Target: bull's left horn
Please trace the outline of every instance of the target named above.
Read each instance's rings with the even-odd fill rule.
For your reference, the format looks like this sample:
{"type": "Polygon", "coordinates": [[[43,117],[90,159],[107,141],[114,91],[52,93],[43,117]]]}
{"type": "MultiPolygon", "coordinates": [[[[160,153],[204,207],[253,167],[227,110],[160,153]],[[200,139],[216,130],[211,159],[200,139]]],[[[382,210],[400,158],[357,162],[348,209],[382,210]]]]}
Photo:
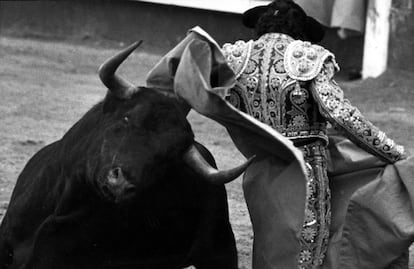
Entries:
{"type": "Polygon", "coordinates": [[[199,175],[204,179],[211,183],[218,185],[224,184],[230,182],[235,179],[243,173],[252,162],[255,156],[251,157],[244,163],[234,168],[227,170],[218,170],[210,165],[204,158],[198,150],[193,144],[187,151],[184,155],[184,162],[190,167],[199,175]]]}
{"type": "Polygon", "coordinates": [[[134,85],[118,76],[115,73],[120,64],[142,43],[142,40],[136,42],[124,49],[114,56],[105,61],[99,68],[99,75],[102,82],[117,98],[122,99],[127,99],[138,89],[134,85]]]}

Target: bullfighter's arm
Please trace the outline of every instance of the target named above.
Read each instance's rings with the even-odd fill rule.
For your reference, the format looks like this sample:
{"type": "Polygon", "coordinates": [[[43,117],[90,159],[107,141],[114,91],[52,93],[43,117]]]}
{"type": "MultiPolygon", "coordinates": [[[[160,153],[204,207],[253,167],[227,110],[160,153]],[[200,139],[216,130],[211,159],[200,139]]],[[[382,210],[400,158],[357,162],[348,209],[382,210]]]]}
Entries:
{"type": "Polygon", "coordinates": [[[337,129],[342,130],[347,137],[363,149],[392,163],[405,158],[404,147],[396,143],[377,127],[364,117],[358,109],[351,104],[348,100],[344,98],[343,92],[333,78],[335,71],[335,62],[331,59],[327,59],[324,64],[319,74],[312,80],[311,85],[312,92],[322,114],[337,129]]]}

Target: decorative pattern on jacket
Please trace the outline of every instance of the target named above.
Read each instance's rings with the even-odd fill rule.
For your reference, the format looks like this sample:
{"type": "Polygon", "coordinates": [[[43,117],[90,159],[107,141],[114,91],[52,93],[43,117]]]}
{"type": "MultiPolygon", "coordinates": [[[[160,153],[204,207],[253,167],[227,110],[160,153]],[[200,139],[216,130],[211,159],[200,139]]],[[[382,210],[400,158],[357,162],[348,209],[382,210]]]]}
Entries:
{"type": "Polygon", "coordinates": [[[394,162],[405,157],[403,147],[397,144],[370,122],[363,117],[360,112],[345,99],[341,90],[332,78],[335,72],[339,69],[332,53],[320,46],[294,39],[286,35],[277,33],[271,33],[261,36],[258,40],[245,42],[240,40],[234,44],[224,44],[223,52],[229,64],[236,74],[237,80],[235,87],[229,90],[226,99],[238,109],[249,114],[262,122],[267,124],[290,139],[295,140],[319,137],[327,141],[326,130],[326,122],[328,121],[338,128],[344,131],[346,136],[369,152],[385,159],[389,162],[394,162]]]}
{"type": "Polygon", "coordinates": [[[335,71],[334,61],[328,59],[324,64],[321,71],[311,84],[311,88],[315,99],[319,105],[321,113],[330,121],[333,126],[339,129],[352,141],[367,151],[387,161],[392,163],[405,158],[404,147],[395,143],[392,139],[388,138],[386,134],[365,118],[357,108],[353,106],[348,100],[344,98],[343,92],[333,79],[335,71]]]}
{"type": "Polygon", "coordinates": [[[294,69],[297,75],[302,71],[296,71],[295,65],[299,64],[300,70],[304,70],[307,75],[312,74],[317,75],[316,68],[322,60],[323,55],[313,48],[306,50],[300,55],[296,51],[292,51],[292,61],[287,55],[289,48],[296,41],[287,35],[274,33],[264,35],[257,40],[247,42],[239,41],[234,44],[225,44],[222,49],[229,64],[236,73],[237,81],[236,86],[229,91],[226,99],[233,105],[242,111],[269,125],[284,135],[294,140],[303,138],[318,137],[327,141],[326,130],[326,121],[319,112],[312,95],[309,91],[309,83],[305,80],[300,81],[288,71],[294,69]],[[286,67],[286,58],[293,65],[286,67]],[[308,60],[302,65],[301,56],[308,60]]]}

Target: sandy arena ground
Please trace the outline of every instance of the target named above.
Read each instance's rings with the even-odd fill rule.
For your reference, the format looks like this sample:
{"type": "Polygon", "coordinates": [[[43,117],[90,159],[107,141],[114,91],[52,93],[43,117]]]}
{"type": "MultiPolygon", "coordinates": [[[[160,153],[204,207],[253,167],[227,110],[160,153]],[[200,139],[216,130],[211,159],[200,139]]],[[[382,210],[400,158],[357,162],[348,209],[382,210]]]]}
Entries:
{"type": "MultiPolygon", "coordinates": [[[[16,179],[25,164],[34,153],[44,146],[58,139],[94,104],[104,97],[105,91],[97,76],[97,68],[106,58],[114,54],[119,48],[92,44],[79,44],[25,39],[3,38],[0,42],[0,219],[4,212],[16,179]]],[[[414,153],[414,121],[412,117],[414,113],[414,92],[411,87],[414,83],[414,74],[403,71],[391,70],[379,79],[342,83],[346,96],[371,120],[397,141],[405,145],[410,153],[414,153]]],[[[221,168],[231,167],[244,159],[235,149],[224,128],[213,122],[195,113],[191,113],[189,118],[197,138],[211,150],[221,168]]],[[[232,224],[236,235],[240,260],[240,269],[250,269],[252,236],[251,225],[241,189],[241,178],[227,185],[232,224]]],[[[148,54],[139,49],[121,68],[121,74],[137,84],[143,84],[145,75],[160,57],[148,54]]]]}

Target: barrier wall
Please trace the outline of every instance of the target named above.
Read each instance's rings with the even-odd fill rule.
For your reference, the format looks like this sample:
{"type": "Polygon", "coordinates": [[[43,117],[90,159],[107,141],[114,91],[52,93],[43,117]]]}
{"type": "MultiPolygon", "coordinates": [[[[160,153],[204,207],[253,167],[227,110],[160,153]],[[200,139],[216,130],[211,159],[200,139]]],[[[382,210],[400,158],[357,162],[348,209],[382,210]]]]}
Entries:
{"type": "Polygon", "coordinates": [[[393,26],[391,30],[389,56],[389,66],[393,68],[398,68],[413,71],[414,73],[414,12],[411,11],[410,15],[404,19],[399,21],[394,21],[393,26]]]}
{"type": "MultiPolygon", "coordinates": [[[[152,52],[163,54],[173,47],[176,43],[184,37],[186,30],[198,24],[212,35],[219,43],[232,42],[239,39],[253,39],[252,31],[241,26],[241,14],[173,6],[134,1],[0,1],[0,35],[47,38],[79,41],[98,40],[129,43],[142,38],[145,42],[142,48],[152,52]]],[[[414,19],[412,15],[409,20],[403,24],[394,32],[390,45],[390,66],[406,68],[414,71],[413,49],[414,45],[414,19]]],[[[342,69],[346,71],[350,69],[359,69],[362,61],[363,36],[350,38],[346,40],[340,40],[334,30],[329,30],[325,39],[322,44],[335,53],[342,69]]]]}

